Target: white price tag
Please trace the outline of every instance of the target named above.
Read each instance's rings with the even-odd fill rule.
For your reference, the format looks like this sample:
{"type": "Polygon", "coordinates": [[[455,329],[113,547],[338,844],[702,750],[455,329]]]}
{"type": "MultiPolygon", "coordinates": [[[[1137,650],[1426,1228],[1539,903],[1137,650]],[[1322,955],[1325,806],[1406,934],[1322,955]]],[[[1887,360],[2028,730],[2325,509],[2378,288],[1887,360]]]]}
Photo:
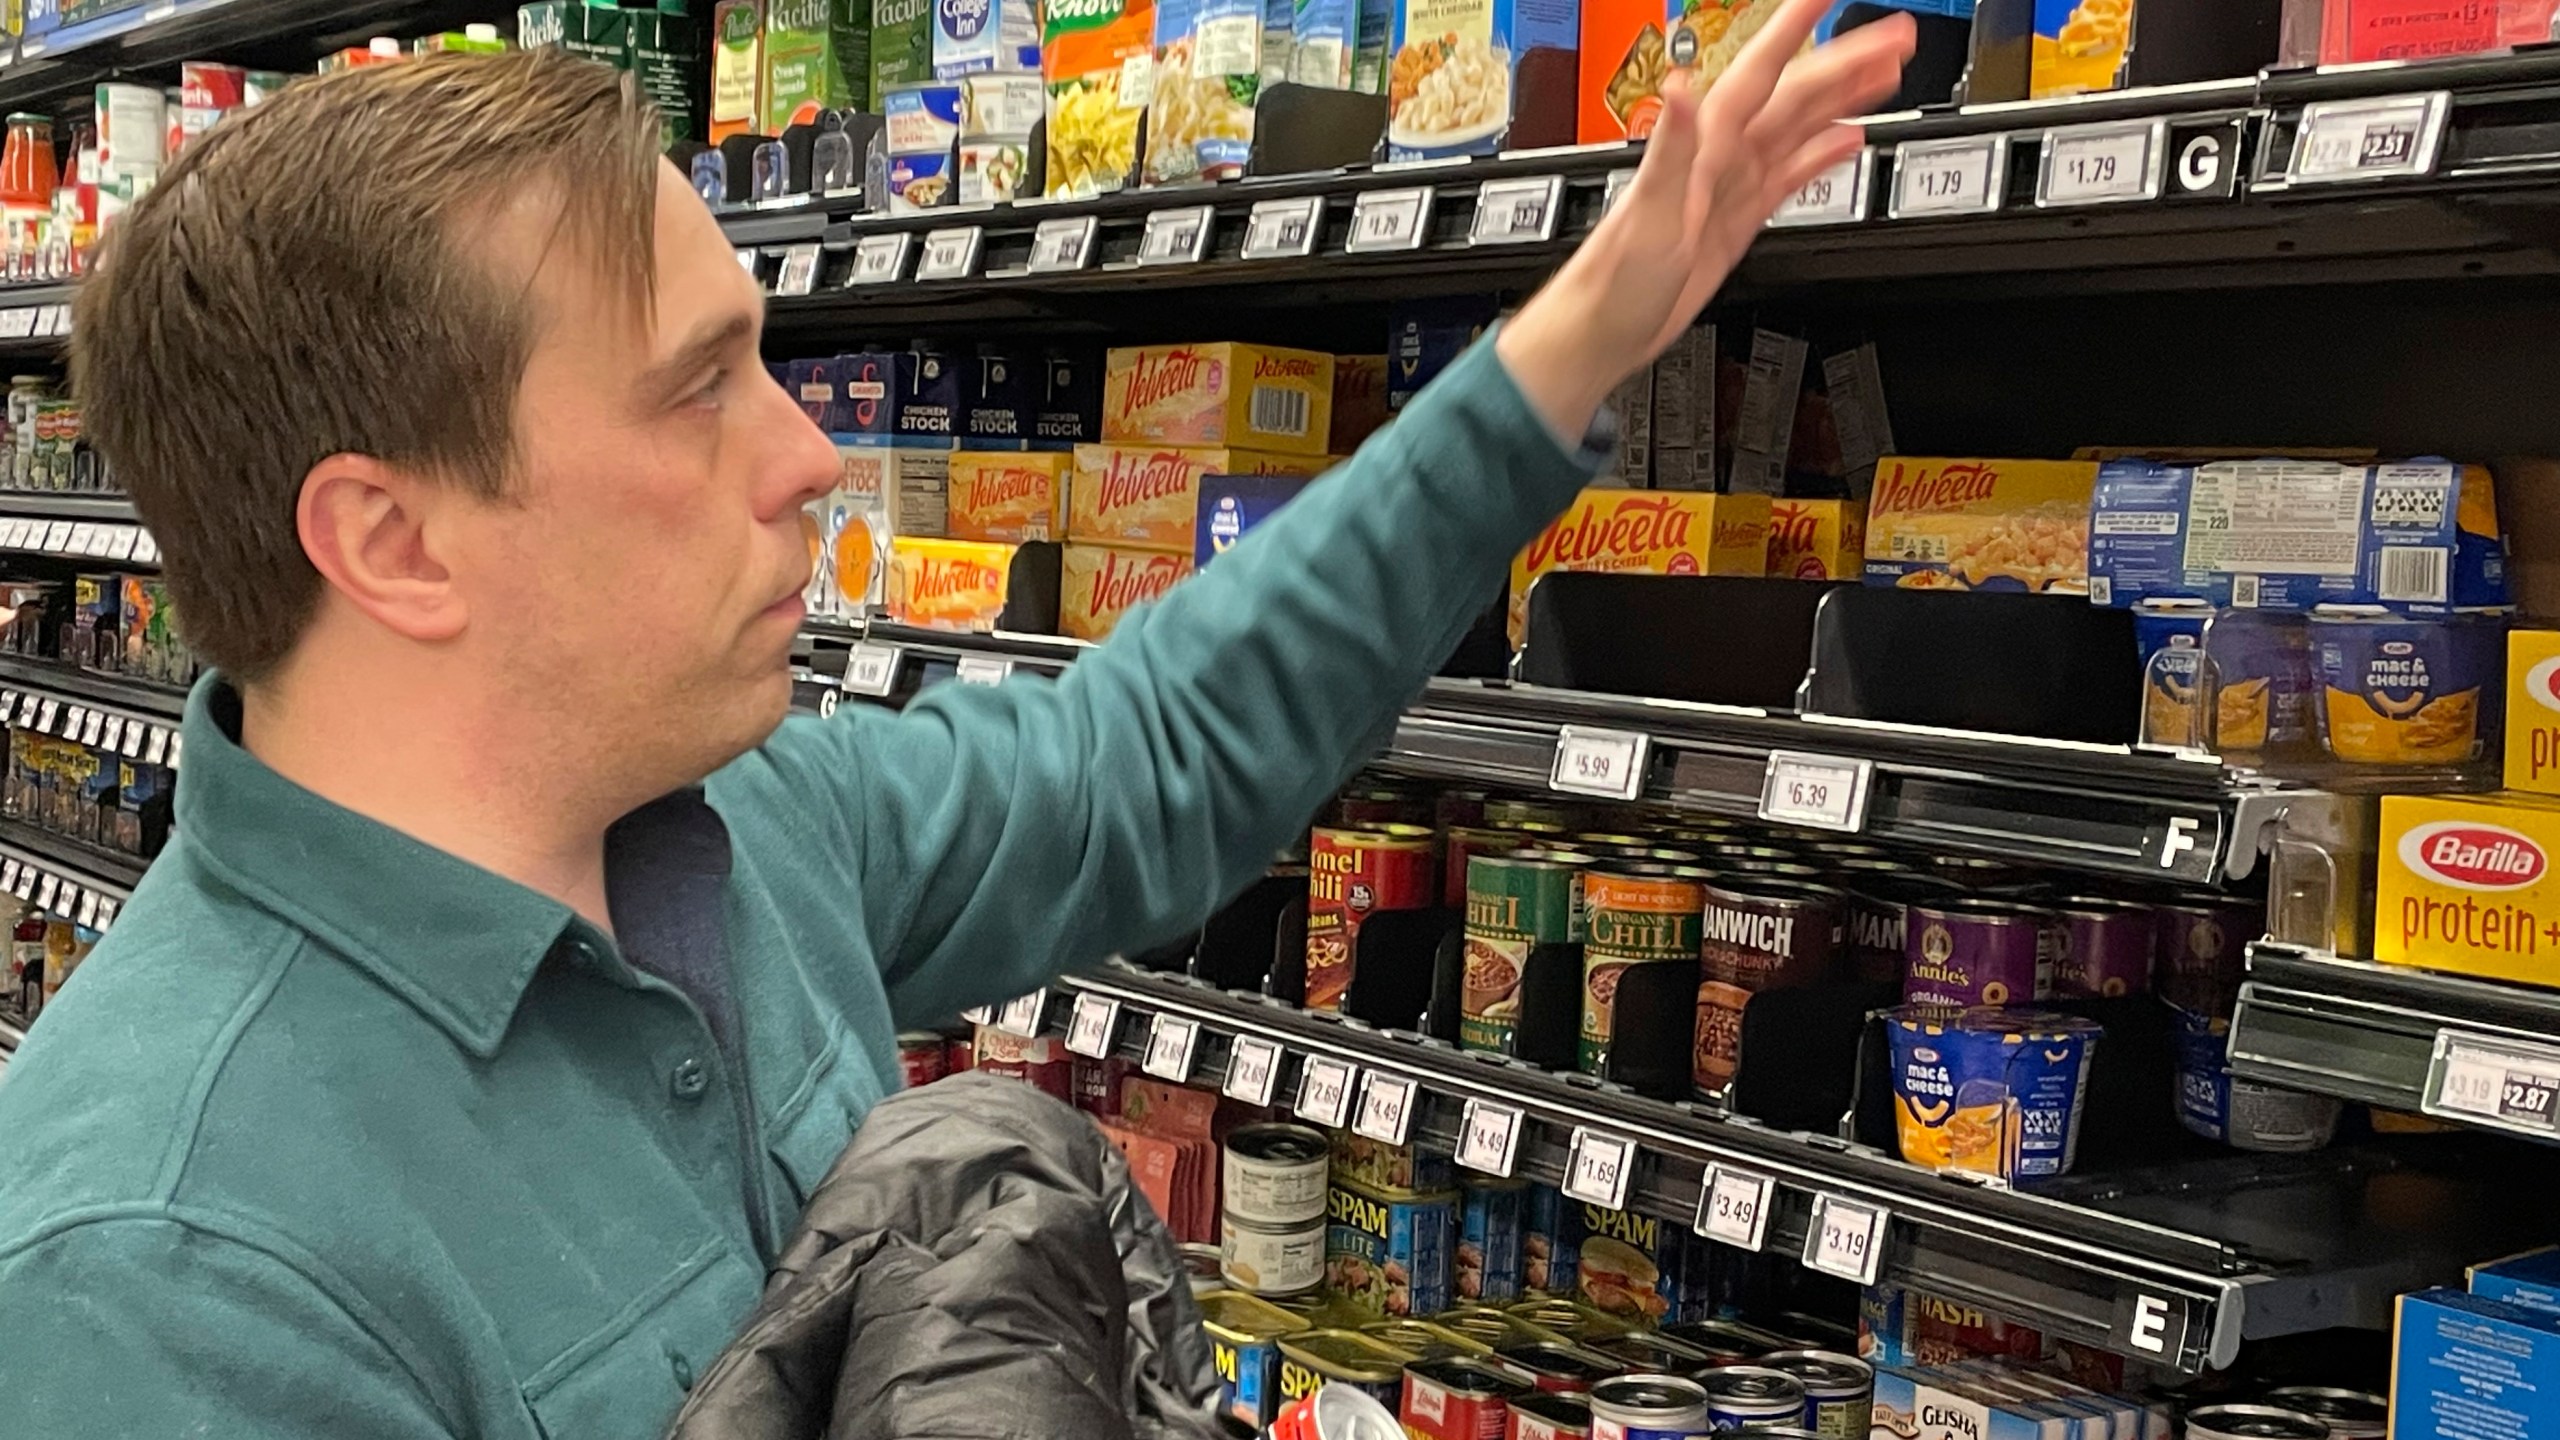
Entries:
{"type": "Polygon", "coordinates": [[[93,558],[108,558],[112,552],[117,526],[100,524],[93,529],[86,544],[77,548],[78,552],[93,558]]]}
{"type": "Polygon", "coordinates": [[[34,887],[38,878],[38,871],[31,865],[23,869],[13,889],[13,893],[22,901],[31,899],[34,887]]]}
{"type": "Polygon", "coordinates": [[[1524,1114],[1516,1108],[1478,1099],[1469,1099],[1463,1109],[1460,1132],[1454,1158],[1458,1165],[1506,1179],[1514,1172],[1524,1114]]]}
{"type": "Polygon", "coordinates": [[[1028,1039],[1038,1036],[1045,1018],[1047,994],[1045,989],[1037,989],[1006,1003],[1002,1008],[998,1023],[1001,1029],[1028,1039]]]}
{"type": "Polygon", "coordinates": [[[160,558],[160,551],[155,538],[146,530],[139,536],[131,558],[138,563],[154,563],[160,558]]]}
{"type": "Polygon", "coordinates": [[[146,753],[144,758],[146,763],[156,765],[165,763],[174,738],[171,732],[164,728],[154,725],[151,729],[146,753]]]}
{"type": "Polygon", "coordinates": [[[1945,140],[1904,142],[1897,147],[1891,213],[1892,218],[1992,213],[2000,208],[2005,190],[2009,147],[2006,136],[1992,135],[1945,140]]]}
{"type": "Polygon", "coordinates": [[[972,655],[962,657],[957,661],[956,678],[960,683],[992,686],[999,683],[1012,673],[1013,663],[1010,659],[972,655]]]}
{"type": "Polygon", "coordinates": [[[84,892],[80,897],[75,923],[83,927],[94,928],[97,918],[99,898],[94,892],[84,892]]]}
{"type": "Polygon", "coordinates": [[[69,304],[52,306],[52,323],[50,333],[56,336],[67,337],[72,331],[73,310],[69,304]]]}
{"type": "Polygon", "coordinates": [[[38,312],[36,308],[28,307],[0,311],[0,338],[18,339],[31,337],[38,312]]]}
{"type": "Polygon", "coordinates": [[[986,1026],[996,1024],[995,1007],[983,1005],[967,1009],[961,1012],[960,1018],[974,1025],[986,1026]]]}
{"type": "Polygon", "coordinates": [[[96,927],[102,930],[111,925],[120,911],[120,902],[111,897],[101,897],[96,927]]]}
{"type": "Polygon", "coordinates": [[[121,749],[123,755],[129,759],[140,759],[148,733],[151,727],[137,718],[128,724],[121,749]]]}
{"type": "Polygon", "coordinates": [[[1837,758],[1792,751],[1772,751],[1768,758],[1758,815],[1765,821],[1855,833],[1863,828],[1873,783],[1874,765],[1870,760],[1837,758]]]}
{"type": "Polygon", "coordinates": [[[1417,1085],[1411,1079],[1389,1076],[1371,1070],[1364,1076],[1351,1128],[1354,1134],[1393,1146],[1403,1145],[1410,1134],[1417,1085]]]}
{"type": "Polygon", "coordinates": [[[17,720],[18,727],[32,727],[35,723],[40,701],[36,694],[29,692],[20,698],[17,720]]]}
{"type": "Polygon", "coordinates": [[[56,876],[49,874],[39,874],[37,884],[35,902],[38,908],[50,911],[54,905],[61,883],[56,876]]]}
{"type": "Polygon", "coordinates": [[[850,694],[884,697],[892,693],[897,678],[901,653],[898,647],[861,641],[850,649],[843,681],[843,689],[850,694]]]}
{"type": "Polygon", "coordinates": [[[1760,1251],[1764,1246],[1774,1185],[1772,1177],[1732,1169],[1719,1162],[1708,1166],[1693,1230],[1699,1235],[1750,1251],[1760,1251]]]}
{"type": "Polygon", "coordinates": [[[1470,228],[1470,243],[1476,245],[1540,242],[1553,238],[1561,206],[1563,180],[1560,174],[1487,181],[1480,187],[1477,205],[1470,228]]]}
{"type": "Polygon", "coordinates": [[[1601,213],[1605,217],[1619,201],[1634,181],[1637,172],[1632,168],[1611,171],[1605,183],[1601,213]]]}
{"type": "Polygon", "coordinates": [[[1650,752],[1649,734],[1570,725],[1560,728],[1551,767],[1550,786],[1555,791],[1631,801],[1643,791],[1650,752]]]}
{"type": "Polygon", "coordinates": [[[1305,257],[1312,254],[1320,233],[1325,199],[1320,194],[1258,201],[1249,213],[1240,258],[1247,260],[1305,257]]]}
{"type": "Polygon", "coordinates": [[[1189,1082],[1199,1034],[1199,1023],[1187,1019],[1158,1013],[1153,1019],[1141,1066],[1144,1073],[1179,1084],[1189,1082]]]}
{"type": "Polygon", "coordinates": [[[172,771],[180,769],[183,735],[179,732],[172,732],[168,739],[165,763],[172,771]]]}
{"type": "Polygon", "coordinates": [[[1099,1060],[1107,1058],[1111,1051],[1121,1007],[1117,1000],[1082,992],[1075,997],[1066,1037],[1066,1047],[1072,1053],[1099,1060]]]}
{"type": "Polygon", "coordinates": [[[2315,102],[2305,107],[2285,176],[2293,184],[2331,183],[2426,176],[2434,171],[2450,106],[2449,92],[2440,92],[2368,99],[2315,102]]]}
{"type": "Polygon", "coordinates": [[[59,700],[48,698],[41,701],[39,706],[36,727],[40,731],[47,734],[55,734],[55,724],[60,714],[61,706],[59,700]]]}
{"type": "Polygon", "coordinates": [[[1346,1122],[1357,1068],[1347,1061],[1310,1055],[1302,1065],[1299,1089],[1293,1110],[1300,1119],[1327,1128],[1340,1128],[1346,1122]]]}
{"type": "Polygon", "coordinates": [[[1097,222],[1094,215],[1052,217],[1040,222],[1035,231],[1027,272],[1035,274],[1076,271],[1087,267],[1091,257],[1097,222]]]}
{"type": "Polygon", "coordinates": [[[1233,1044],[1226,1073],[1221,1089],[1224,1096],[1255,1106],[1268,1106],[1271,1102],[1280,1068],[1282,1049],[1277,1043],[1253,1037],[1238,1035],[1233,1044]]]}
{"type": "Polygon", "coordinates": [[[69,521],[54,521],[47,526],[40,548],[49,553],[63,553],[74,533],[74,523],[69,521]]]}
{"type": "Polygon", "coordinates": [[[105,717],[103,711],[92,710],[86,715],[81,724],[80,743],[93,746],[98,743],[105,717]]]}
{"type": "Polygon", "coordinates": [[[1420,249],[1427,233],[1435,192],[1429,185],[1363,192],[1356,197],[1345,252],[1352,254],[1387,253],[1420,249]]]}
{"type": "Polygon", "coordinates": [[[2549,1137],[2560,1132],[2560,1051],[2517,1041],[2488,1039],[2448,1030],[2437,1033],[2422,1108],[2425,1113],[2549,1137]]]}
{"type": "Polygon", "coordinates": [[[1855,224],[1867,219],[1875,149],[1866,146],[1853,156],[1814,177],[1781,202],[1767,223],[1770,229],[1855,224]]]}
{"type": "Polygon", "coordinates": [[[141,538],[141,532],[137,526],[114,526],[113,544],[108,553],[110,557],[119,560],[131,559],[141,538]]]}
{"type": "Polygon", "coordinates": [[[0,864],[0,889],[14,890],[22,868],[20,862],[13,859],[0,864]]]}
{"type": "Polygon", "coordinates": [[[111,715],[106,718],[99,743],[101,748],[109,752],[120,752],[126,723],[122,716],[111,715]]]}
{"type": "Polygon", "coordinates": [[[733,250],[735,258],[746,273],[753,277],[758,268],[759,252],[753,247],[738,247],[733,250]]]}
{"type": "Polygon", "coordinates": [[[65,549],[69,554],[86,555],[95,539],[98,527],[94,523],[82,522],[73,525],[65,549]]]}
{"type": "Polygon", "coordinates": [[[2061,207],[2155,200],[2161,194],[2166,156],[2167,121],[2157,119],[2048,129],[2043,135],[2036,202],[2039,207],[2061,207]]]}
{"type": "Polygon", "coordinates": [[[933,230],[925,235],[915,277],[919,281],[948,281],[968,278],[976,271],[983,239],[983,227],[965,226],[933,230]]]}
{"type": "Polygon", "coordinates": [[[846,283],[850,285],[872,285],[894,283],[902,277],[913,236],[905,231],[864,236],[856,242],[853,266],[846,283]]]}
{"type": "Polygon", "coordinates": [[[1817,1196],[1801,1262],[1808,1268],[1862,1285],[1874,1284],[1881,1262],[1889,1217],[1885,1209],[1827,1194],[1817,1196]]]}
{"type": "Polygon", "coordinates": [[[809,295],[813,291],[822,248],[816,241],[787,246],[773,285],[773,295],[789,297],[809,295]]]}
{"type": "Polygon", "coordinates": [[[1635,1147],[1632,1141],[1577,1127],[1572,1132],[1562,1193],[1567,1197],[1612,1210],[1623,1209],[1634,1166],[1635,1147]]]}
{"type": "Polygon", "coordinates": [[[1139,266],[1177,265],[1197,263],[1205,256],[1214,216],[1214,208],[1206,204],[1154,211],[1146,219],[1137,257],[1139,266]]]}
{"type": "Polygon", "coordinates": [[[78,742],[83,724],[88,714],[84,707],[73,705],[66,708],[63,716],[64,724],[59,736],[67,741],[78,742]]]}
{"type": "Polygon", "coordinates": [[[13,549],[24,548],[31,534],[36,528],[38,522],[20,519],[7,522],[6,527],[0,527],[0,547],[13,549]]]}

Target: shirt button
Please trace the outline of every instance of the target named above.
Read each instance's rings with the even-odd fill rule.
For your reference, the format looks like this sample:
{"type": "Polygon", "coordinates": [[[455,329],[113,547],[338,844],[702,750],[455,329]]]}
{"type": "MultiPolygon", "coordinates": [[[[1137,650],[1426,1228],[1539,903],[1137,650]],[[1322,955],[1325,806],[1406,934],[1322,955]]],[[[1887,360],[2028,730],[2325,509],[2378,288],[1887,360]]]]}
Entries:
{"type": "Polygon", "coordinates": [[[681,1390],[689,1392],[695,1384],[696,1376],[693,1368],[684,1355],[668,1350],[674,1380],[681,1390]]]}
{"type": "Polygon", "coordinates": [[[707,1088],[709,1078],[706,1067],[695,1057],[686,1057],[676,1064],[671,1075],[671,1091],[677,1099],[687,1101],[698,1100],[707,1088]]]}

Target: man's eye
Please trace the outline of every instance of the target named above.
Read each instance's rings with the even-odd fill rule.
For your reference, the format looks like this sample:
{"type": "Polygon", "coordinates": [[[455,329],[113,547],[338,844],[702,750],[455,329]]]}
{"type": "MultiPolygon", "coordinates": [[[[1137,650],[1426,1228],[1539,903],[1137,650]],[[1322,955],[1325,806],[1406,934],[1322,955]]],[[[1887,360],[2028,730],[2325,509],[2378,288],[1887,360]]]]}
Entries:
{"type": "Polygon", "coordinates": [[[715,404],[721,397],[731,373],[725,367],[713,372],[706,381],[688,396],[687,404],[715,404]]]}

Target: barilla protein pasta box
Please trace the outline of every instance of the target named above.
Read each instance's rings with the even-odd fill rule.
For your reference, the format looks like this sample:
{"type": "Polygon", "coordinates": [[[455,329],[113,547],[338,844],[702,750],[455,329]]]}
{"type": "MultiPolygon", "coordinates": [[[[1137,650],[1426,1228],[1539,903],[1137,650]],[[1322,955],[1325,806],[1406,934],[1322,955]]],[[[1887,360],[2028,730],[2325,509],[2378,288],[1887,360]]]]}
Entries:
{"type": "Polygon", "coordinates": [[[1207,447],[1232,447],[1274,452],[1322,455],[1329,439],[1333,378],[1333,357],[1321,353],[1228,342],[1116,348],[1108,353],[1104,379],[1103,438],[1107,441],[1207,447]]]}
{"type": "Polygon", "coordinates": [[[885,604],[890,618],[900,623],[961,631],[986,631],[995,628],[1004,609],[1016,546],[1004,544],[900,536],[892,543],[885,604]]]}
{"type": "Polygon", "coordinates": [[[2560,801],[2502,791],[2493,795],[2383,796],[2373,932],[2378,961],[2540,985],[2560,984],[2560,877],[2554,877],[2553,858],[2560,853],[2560,801]]]}
{"type": "Polygon", "coordinates": [[[1574,141],[1579,34],[1577,0],[1396,0],[1388,65],[1388,159],[1398,162],[1492,154],[1502,150],[1570,144],[1574,141]]]}
{"type": "Polygon", "coordinates": [[[1325,466],[1325,457],[1154,445],[1104,444],[1076,446],[1066,521],[1066,536],[1075,540],[1190,553],[1194,547],[1202,478],[1215,474],[1315,474],[1325,466]]]}
{"type": "Polygon", "coordinates": [[[2508,634],[2504,745],[2504,782],[2509,789],[2560,795],[2560,630],[2518,628],[2508,634]]]}
{"type": "Polygon", "coordinates": [[[1525,636],[1529,592],[1539,577],[1554,570],[1672,575],[1760,575],[1765,572],[1771,500],[1767,496],[1658,492],[1593,485],[1515,557],[1511,576],[1509,618],[1512,644],[1519,645],[1525,636]]]}
{"type": "Polygon", "coordinates": [[[1063,510],[1073,458],[1068,453],[956,451],[951,456],[948,489],[948,534],[955,539],[1009,543],[1062,538],[1063,510]]]}
{"type": "Polygon", "coordinates": [[[1073,638],[1101,641],[1133,606],[1159,598],[1194,570],[1187,555],[1103,545],[1071,544],[1064,547],[1060,605],[1060,631],[1073,638]]]}
{"type": "Polygon", "coordinates": [[[2088,586],[2089,508],[2099,466],[2093,462],[1887,457],[1879,461],[1868,513],[1864,571],[1866,583],[1907,588],[2084,594],[2088,586]]]}

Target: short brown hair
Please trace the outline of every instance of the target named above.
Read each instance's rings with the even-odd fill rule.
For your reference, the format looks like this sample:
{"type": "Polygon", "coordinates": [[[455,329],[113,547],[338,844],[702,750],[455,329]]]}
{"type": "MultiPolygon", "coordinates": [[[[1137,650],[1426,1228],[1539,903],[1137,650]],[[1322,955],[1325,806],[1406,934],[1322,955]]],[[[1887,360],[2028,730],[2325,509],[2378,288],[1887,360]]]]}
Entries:
{"type": "Polygon", "coordinates": [[[512,450],[514,395],[532,347],[531,262],[520,268],[472,251],[473,232],[529,186],[548,183],[559,197],[561,234],[645,305],[650,285],[659,124],[626,75],[553,49],[494,56],[442,56],[306,79],[194,140],[142,201],[115,222],[76,300],[70,366],[88,432],[153,532],[185,638],[206,660],[251,683],[274,671],[307,626],[322,583],[297,540],[296,497],[310,468],[332,454],[357,453],[439,474],[489,496],[503,495],[512,450]]]}

